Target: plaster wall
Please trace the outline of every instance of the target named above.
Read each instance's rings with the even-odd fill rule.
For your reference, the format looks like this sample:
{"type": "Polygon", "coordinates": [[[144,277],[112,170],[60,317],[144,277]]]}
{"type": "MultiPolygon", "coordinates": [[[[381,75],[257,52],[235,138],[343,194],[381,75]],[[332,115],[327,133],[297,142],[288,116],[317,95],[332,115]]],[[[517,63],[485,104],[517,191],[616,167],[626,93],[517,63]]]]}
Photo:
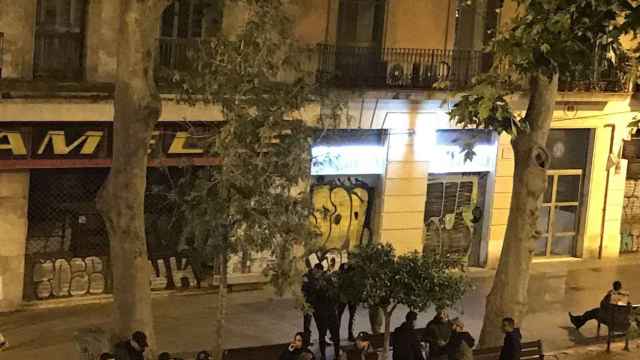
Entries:
{"type": "Polygon", "coordinates": [[[17,309],[22,302],[23,292],[24,270],[27,230],[27,215],[29,184],[29,171],[0,171],[0,245],[0,293],[0,312],[12,311],[17,309]]]}
{"type": "Polygon", "coordinates": [[[386,37],[384,46],[392,48],[451,49],[453,45],[455,28],[455,13],[456,1],[452,0],[401,0],[399,1],[388,1],[386,25],[385,30],[386,37]]]}
{"type": "Polygon", "coordinates": [[[37,0],[23,0],[19,1],[11,0],[0,0],[0,32],[4,33],[4,49],[1,61],[2,65],[2,78],[16,78],[31,79],[33,75],[34,32],[37,0]]]}

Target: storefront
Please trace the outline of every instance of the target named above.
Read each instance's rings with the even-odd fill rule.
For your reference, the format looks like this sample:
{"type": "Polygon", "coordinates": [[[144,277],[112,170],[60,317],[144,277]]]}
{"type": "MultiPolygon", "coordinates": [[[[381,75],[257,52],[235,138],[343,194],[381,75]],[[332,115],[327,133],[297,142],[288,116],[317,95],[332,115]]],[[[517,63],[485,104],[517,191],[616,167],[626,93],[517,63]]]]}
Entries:
{"type": "Polygon", "coordinates": [[[312,177],[311,192],[314,207],[313,222],[321,234],[317,245],[323,248],[322,253],[315,255],[319,261],[327,261],[328,266],[334,258],[336,267],[348,259],[348,253],[356,248],[373,240],[377,232],[376,221],[380,209],[382,186],[387,161],[386,132],[377,130],[334,130],[323,132],[315,142],[312,151],[311,173],[312,177]]]}
{"type": "Polygon", "coordinates": [[[479,130],[442,129],[436,131],[435,144],[432,148],[431,153],[425,210],[424,251],[432,251],[438,253],[456,253],[462,256],[464,262],[472,266],[485,266],[487,253],[487,234],[491,213],[487,197],[488,184],[494,181],[497,149],[497,137],[491,132],[479,130]],[[470,157],[462,148],[469,146],[473,153],[470,157]]]}
{"type": "MultiPolygon", "coordinates": [[[[110,123],[77,123],[70,125],[43,123],[4,124],[0,132],[0,170],[28,173],[26,209],[26,239],[24,243],[24,268],[23,299],[29,301],[110,293],[112,287],[108,238],[104,223],[95,206],[96,195],[107,177],[110,164],[112,131],[110,123]]],[[[180,218],[176,218],[175,210],[160,189],[166,188],[171,181],[176,182],[182,165],[210,166],[218,164],[220,159],[206,156],[200,144],[189,134],[195,131],[213,130],[211,126],[201,123],[190,124],[164,123],[155,130],[149,150],[150,164],[145,209],[150,266],[152,270],[151,288],[155,290],[195,286],[197,282],[187,259],[180,251],[184,246],[181,242],[180,218]]]]}

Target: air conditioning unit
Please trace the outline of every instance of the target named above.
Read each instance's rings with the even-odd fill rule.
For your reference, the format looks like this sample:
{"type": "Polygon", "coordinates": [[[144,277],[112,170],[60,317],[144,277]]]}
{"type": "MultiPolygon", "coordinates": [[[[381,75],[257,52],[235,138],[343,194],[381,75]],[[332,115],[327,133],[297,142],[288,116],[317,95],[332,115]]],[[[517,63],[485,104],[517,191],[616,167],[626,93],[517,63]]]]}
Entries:
{"type": "Polygon", "coordinates": [[[388,67],[387,74],[387,81],[388,85],[402,85],[405,80],[405,70],[402,64],[398,63],[393,63],[388,67]]]}

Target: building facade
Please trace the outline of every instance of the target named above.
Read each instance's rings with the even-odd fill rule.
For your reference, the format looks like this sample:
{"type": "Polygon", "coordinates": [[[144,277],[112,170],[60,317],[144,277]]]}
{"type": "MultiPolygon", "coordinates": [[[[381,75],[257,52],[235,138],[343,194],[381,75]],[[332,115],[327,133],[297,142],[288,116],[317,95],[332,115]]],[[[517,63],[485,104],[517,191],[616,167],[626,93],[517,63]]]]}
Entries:
{"type": "MultiPolygon", "coordinates": [[[[331,256],[343,261],[353,247],[370,240],[391,242],[400,253],[416,250],[455,251],[465,255],[470,266],[495,267],[501,251],[511,198],[514,159],[509,137],[473,130],[456,129],[450,124],[448,111],[455,103],[455,93],[469,86],[473,77],[488,70],[492,59],[480,50],[516,11],[512,2],[493,0],[306,0],[293,9],[296,21],[295,34],[302,43],[316,46],[313,68],[346,96],[348,107],[343,123],[313,146],[314,157],[332,160],[311,163],[315,217],[331,256]],[[473,140],[476,157],[467,162],[461,152],[461,144],[473,140]]],[[[24,302],[110,293],[108,240],[93,200],[109,169],[112,99],[120,9],[116,0],[1,0],[0,31],[0,312],[18,308],[24,302]]],[[[599,64],[600,71],[584,77],[562,80],[548,147],[553,160],[548,175],[548,190],[542,200],[535,260],[618,257],[621,251],[621,222],[625,200],[626,160],[622,160],[623,141],[634,112],[633,89],[625,71],[605,61],[599,64]]],[[[163,14],[158,36],[158,69],[177,69],[185,65],[187,49],[199,38],[231,30],[243,19],[243,11],[217,0],[176,0],[163,14]]],[[[186,165],[213,166],[217,160],[206,157],[184,125],[184,120],[209,127],[222,117],[215,109],[175,104],[169,91],[163,95],[163,113],[151,150],[150,186],[162,187],[161,170],[186,165]]],[[[198,282],[171,229],[162,229],[168,210],[148,197],[147,221],[158,225],[148,236],[153,289],[192,286],[198,282]]],[[[232,260],[230,274],[258,274],[269,260],[265,253],[232,260]]],[[[526,96],[509,99],[516,111],[526,111],[526,96]]],[[[309,120],[322,108],[307,109],[309,120]]]]}

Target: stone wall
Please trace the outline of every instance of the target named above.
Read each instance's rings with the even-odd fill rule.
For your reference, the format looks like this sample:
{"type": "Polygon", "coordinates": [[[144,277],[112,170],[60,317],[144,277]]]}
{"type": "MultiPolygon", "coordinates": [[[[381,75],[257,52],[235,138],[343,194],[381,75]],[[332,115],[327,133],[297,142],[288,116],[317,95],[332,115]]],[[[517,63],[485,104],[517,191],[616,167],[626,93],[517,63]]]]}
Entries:
{"type": "Polygon", "coordinates": [[[626,181],[624,198],[623,213],[621,232],[622,241],[621,246],[621,252],[635,252],[640,251],[640,180],[628,179],[626,181]]]}

